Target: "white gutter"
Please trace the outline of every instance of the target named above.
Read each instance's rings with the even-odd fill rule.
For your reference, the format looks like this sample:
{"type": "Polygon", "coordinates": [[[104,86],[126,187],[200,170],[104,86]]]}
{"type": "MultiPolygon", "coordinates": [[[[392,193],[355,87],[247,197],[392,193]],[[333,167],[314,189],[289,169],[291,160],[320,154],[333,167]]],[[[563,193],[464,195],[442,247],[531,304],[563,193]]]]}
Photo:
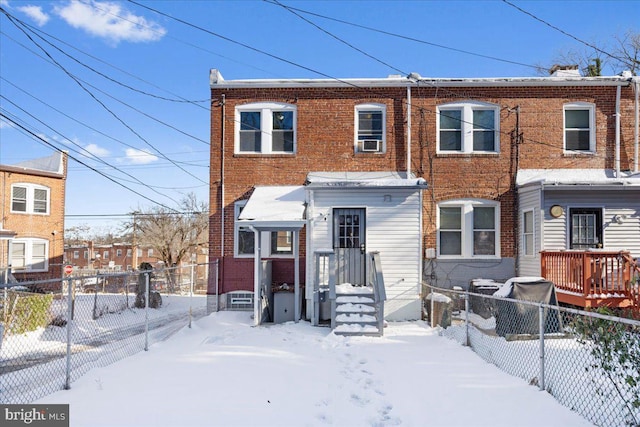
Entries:
{"type": "Polygon", "coordinates": [[[411,86],[407,86],[407,173],[407,180],[411,175],[411,115],[412,111],[411,104],[411,86]]]}
{"type": "Polygon", "coordinates": [[[620,106],[621,90],[621,86],[617,86],[616,91],[615,116],[615,165],[616,177],[620,178],[620,106]]]}

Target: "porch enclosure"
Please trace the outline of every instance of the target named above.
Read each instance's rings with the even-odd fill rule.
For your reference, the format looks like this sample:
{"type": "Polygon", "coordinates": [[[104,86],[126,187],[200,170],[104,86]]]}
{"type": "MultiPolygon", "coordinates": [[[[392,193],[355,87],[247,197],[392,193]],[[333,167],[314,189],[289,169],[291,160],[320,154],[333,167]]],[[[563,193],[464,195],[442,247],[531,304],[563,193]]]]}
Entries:
{"type": "Polygon", "coordinates": [[[630,306],[636,311],[640,312],[640,267],[628,251],[541,251],[541,275],[555,284],[559,302],[581,307],[593,307],[604,306],[625,308],[630,306]]]}

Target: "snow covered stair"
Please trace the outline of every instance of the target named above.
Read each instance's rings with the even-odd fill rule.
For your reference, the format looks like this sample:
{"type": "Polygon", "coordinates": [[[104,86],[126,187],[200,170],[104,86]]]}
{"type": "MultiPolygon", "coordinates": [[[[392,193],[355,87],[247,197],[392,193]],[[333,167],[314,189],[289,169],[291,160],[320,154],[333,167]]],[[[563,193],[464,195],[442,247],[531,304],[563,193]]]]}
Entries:
{"type": "Polygon", "coordinates": [[[356,335],[381,336],[382,332],[379,328],[379,316],[381,312],[379,305],[375,301],[373,287],[369,286],[354,286],[350,284],[344,284],[336,286],[336,313],[334,333],[337,335],[356,335]]]}

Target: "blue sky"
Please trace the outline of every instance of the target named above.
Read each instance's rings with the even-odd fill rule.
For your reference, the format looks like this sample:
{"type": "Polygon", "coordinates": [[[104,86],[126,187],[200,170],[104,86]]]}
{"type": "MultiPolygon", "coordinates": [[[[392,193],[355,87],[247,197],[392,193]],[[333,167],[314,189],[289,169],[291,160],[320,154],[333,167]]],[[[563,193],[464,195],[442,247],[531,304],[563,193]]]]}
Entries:
{"type": "MultiPolygon", "coordinates": [[[[32,1],[0,0],[4,13],[0,14],[0,112],[22,126],[21,130],[7,120],[0,121],[0,164],[10,164],[51,154],[55,145],[83,163],[70,160],[66,200],[66,227],[85,224],[99,230],[115,229],[123,214],[158,203],[174,208],[187,193],[194,192],[202,201],[208,201],[209,125],[209,69],[218,68],[226,79],[255,78],[347,78],[351,77],[374,78],[416,72],[425,77],[507,77],[540,76],[535,66],[550,65],[561,51],[591,49],[576,39],[606,47],[627,30],[640,31],[640,1],[430,1],[110,1],[32,1]]],[[[618,71],[605,67],[604,75],[618,71]]]]}

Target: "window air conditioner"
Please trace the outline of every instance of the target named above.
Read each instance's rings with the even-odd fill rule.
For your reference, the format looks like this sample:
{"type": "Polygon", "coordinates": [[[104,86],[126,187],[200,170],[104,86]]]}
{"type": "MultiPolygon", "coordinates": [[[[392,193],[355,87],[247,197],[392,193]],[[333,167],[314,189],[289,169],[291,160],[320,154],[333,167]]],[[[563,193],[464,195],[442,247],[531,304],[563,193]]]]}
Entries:
{"type": "Polygon", "coordinates": [[[365,139],[367,140],[362,140],[362,151],[371,152],[376,152],[380,151],[381,140],[373,139],[365,139]]]}

